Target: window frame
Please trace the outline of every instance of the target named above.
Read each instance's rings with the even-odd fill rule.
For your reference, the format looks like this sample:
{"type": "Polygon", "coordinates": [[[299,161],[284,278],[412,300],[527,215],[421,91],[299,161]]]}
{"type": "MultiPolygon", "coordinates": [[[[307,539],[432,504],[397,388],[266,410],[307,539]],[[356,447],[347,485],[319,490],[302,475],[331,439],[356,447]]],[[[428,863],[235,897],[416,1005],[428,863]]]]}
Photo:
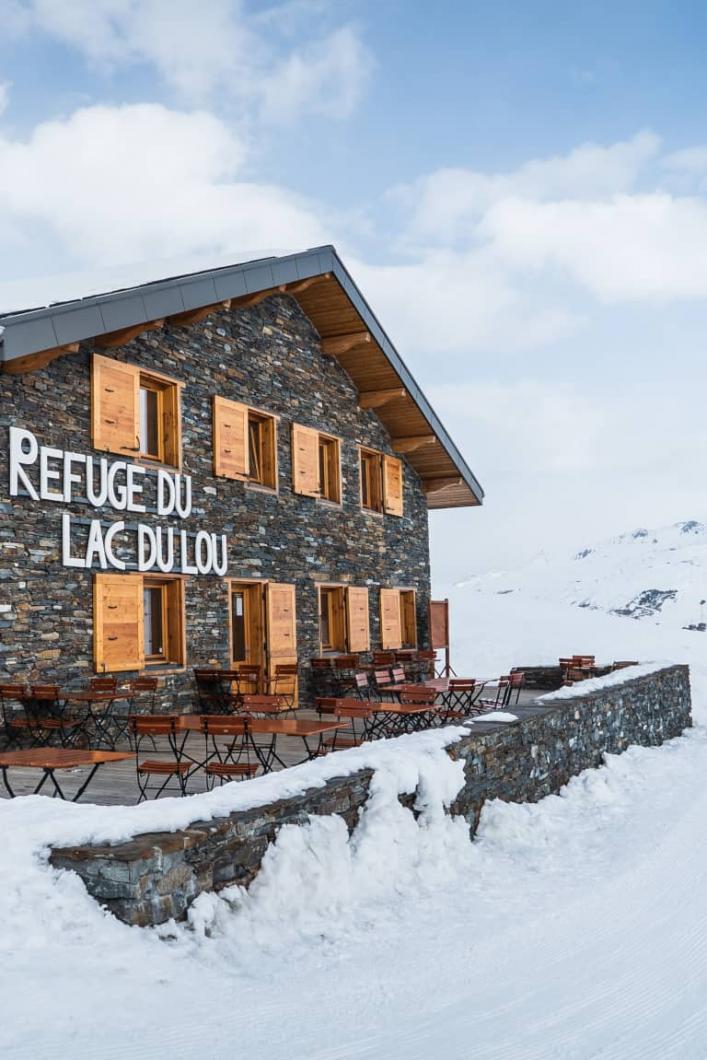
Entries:
{"type": "Polygon", "coordinates": [[[317,614],[320,655],[334,655],[348,652],[349,638],[346,617],[346,591],[348,586],[344,583],[337,583],[324,582],[316,584],[317,594],[317,614]],[[327,593],[328,605],[328,621],[330,629],[330,637],[333,630],[334,636],[332,643],[325,647],[322,637],[321,618],[323,593],[327,593]],[[339,596],[339,616],[338,621],[333,601],[339,596]]]}
{"type": "Polygon", "coordinates": [[[343,502],[341,456],[341,438],[326,432],[318,431],[319,500],[329,505],[341,506],[343,502]],[[332,491],[335,495],[330,497],[323,492],[322,470],[326,471],[327,475],[331,477],[334,487],[332,491]],[[327,448],[331,450],[325,458],[325,468],[322,464],[322,450],[327,448]]]}
{"type": "Polygon", "coordinates": [[[279,417],[274,414],[247,404],[247,429],[248,473],[245,479],[246,485],[251,488],[274,493],[278,493],[279,485],[278,452],[278,421],[279,417]],[[259,458],[264,468],[269,461],[271,473],[267,482],[254,476],[251,464],[251,423],[257,423],[261,426],[260,435],[260,449],[259,458]],[[263,452],[266,445],[270,450],[270,454],[264,457],[263,452]],[[266,429],[262,430],[264,424],[266,429]]]}
{"type": "Polygon", "coordinates": [[[417,592],[415,588],[407,586],[398,587],[401,619],[401,639],[402,649],[414,649],[418,647],[419,641],[417,614],[417,592]],[[409,631],[406,626],[406,616],[404,600],[404,596],[412,596],[412,614],[414,622],[414,639],[409,639],[404,635],[409,631]]]}

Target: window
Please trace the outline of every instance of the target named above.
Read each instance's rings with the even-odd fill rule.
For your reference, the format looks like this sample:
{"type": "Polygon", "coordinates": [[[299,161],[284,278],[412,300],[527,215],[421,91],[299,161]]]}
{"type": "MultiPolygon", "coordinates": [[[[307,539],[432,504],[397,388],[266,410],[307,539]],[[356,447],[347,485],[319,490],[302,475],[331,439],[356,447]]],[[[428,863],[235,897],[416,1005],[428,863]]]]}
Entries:
{"type": "Polygon", "coordinates": [[[277,489],[277,460],[276,417],[236,402],[216,396],[213,400],[213,418],[214,474],[218,476],[249,481],[271,489],[277,489]]]}
{"type": "Polygon", "coordinates": [[[292,425],[292,464],[293,488],[296,493],[326,500],[336,503],[341,503],[340,448],[339,439],[311,428],[296,424],[292,425]]]}
{"type": "Polygon", "coordinates": [[[402,462],[398,458],[389,456],[377,451],[360,448],[361,506],[366,510],[399,516],[403,515],[403,473],[402,462]]]}
{"type": "Polygon", "coordinates": [[[184,584],[181,578],[151,578],[138,574],[101,574],[94,575],[94,664],[97,672],[115,672],[142,669],[146,666],[162,664],[184,665],[186,661],[184,606],[184,584]]]}
{"type": "Polygon", "coordinates": [[[181,383],[152,372],[143,371],[138,367],[95,354],[92,361],[92,441],[95,448],[124,455],[129,453],[177,467],[181,465],[181,420],[180,399],[181,383]]]}
{"type": "Polygon", "coordinates": [[[272,489],[277,487],[276,470],[275,422],[273,417],[248,410],[249,460],[248,476],[251,481],[272,489]]]}
{"type": "Polygon", "coordinates": [[[165,604],[166,588],[164,584],[153,584],[144,582],[143,597],[144,654],[146,662],[164,661],[166,645],[165,628],[166,609],[165,604]]]}
{"type": "Polygon", "coordinates": [[[360,449],[361,500],[362,507],[371,511],[382,512],[382,454],[370,450],[360,449]]]}
{"type": "Polygon", "coordinates": [[[320,433],[318,440],[319,470],[319,494],[321,498],[336,503],[341,503],[339,441],[335,438],[320,433]]]}
{"type": "Polygon", "coordinates": [[[322,653],[347,651],[356,652],[368,651],[370,647],[369,622],[368,589],[364,587],[330,586],[318,586],[320,645],[322,653]]]}

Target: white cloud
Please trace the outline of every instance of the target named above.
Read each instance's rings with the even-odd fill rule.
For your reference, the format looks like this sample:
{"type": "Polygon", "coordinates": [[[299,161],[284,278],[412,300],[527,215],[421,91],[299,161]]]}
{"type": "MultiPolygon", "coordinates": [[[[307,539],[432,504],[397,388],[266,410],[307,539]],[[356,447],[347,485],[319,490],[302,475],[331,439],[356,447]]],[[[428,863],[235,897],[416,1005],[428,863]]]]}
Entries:
{"type": "Polygon", "coordinates": [[[313,207],[279,186],[249,182],[243,179],[244,144],[223,122],[208,113],[181,113],[153,103],[118,107],[97,106],[76,111],[67,121],[46,122],[36,128],[27,143],[0,138],[0,211],[40,246],[57,238],[74,261],[84,264],[141,260],[206,250],[215,253],[283,245],[306,246],[324,241],[324,232],[313,207]]]}
{"type": "Polygon", "coordinates": [[[476,351],[527,349],[565,337],[577,326],[579,318],[568,308],[542,304],[513,283],[509,274],[486,255],[437,250],[423,255],[414,263],[383,266],[349,260],[354,276],[371,298],[393,339],[402,349],[429,355],[431,351],[464,355],[476,351]]]}
{"type": "Polygon", "coordinates": [[[461,168],[444,168],[425,176],[414,183],[393,189],[392,195],[409,213],[405,235],[408,241],[427,244],[466,245],[477,240],[477,224],[495,204],[517,199],[539,202],[594,199],[632,189],[642,169],[658,152],[660,141],[653,133],[643,132],[629,140],[608,146],[584,144],[563,156],[532,160],[522,165],[516,171],[495,174],[461,168]]]}
{"type": "Polygon", "coordinates": [[[594,295],[606,301],[649,301],[657,303],[679,299],[701,299],[707,296],[707,201],[693,198],[677,198],[661,191],[650,194],[618,195],[606,201],[571,201],[538,203],[519,199],[511,199],[495,204],[483,219],[480,228],[494,254],[515,270],[559,269],[594,295]]]}
{"type": "Polygon", "coordinates": [[[371,65],[370,55],[354,26],[341,26],[327,34],[320,35],[321,15],[317,6],[299,5],[296,19],[287,4],[283,13],[283,32],[298,26],[305,38],[294,43],[280,32],[277,18],[249,14],[241,0],[210,0],[206,7],[191,0],[58,0],[24,0],[25,25],[49,34],[80,51],[95,68],[112,68],[141,63],[152,65],[166,84],[174,88],[189,101],[217,103],[226,100],[271,121],[290,119],[297,113],[313,112],[341,118],[349,113],[362,93],[371,65]]]}

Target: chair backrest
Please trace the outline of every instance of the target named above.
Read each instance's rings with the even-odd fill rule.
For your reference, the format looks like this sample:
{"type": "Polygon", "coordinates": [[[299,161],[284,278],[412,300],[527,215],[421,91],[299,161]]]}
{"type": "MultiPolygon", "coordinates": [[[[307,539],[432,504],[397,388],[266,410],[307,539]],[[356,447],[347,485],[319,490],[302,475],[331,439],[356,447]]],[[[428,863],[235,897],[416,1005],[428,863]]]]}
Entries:
{"type": "Polygon", "coordinates": [[[612,665],[612,669],[615,670],[621,669],[632,666],[638,665],[638,661],[622,660],[620,661],[614,661],[612,665]]]}
{"type": "Polygon", "coordinates": [[[317,671],[321,670],[328,671],[332,669],[332,661],[330,657],[315,657],[310,660],[311,669],[317,671]]]}
{"type": "Polygon", "coordinates": [[[242,696],[240,709],[247,713],[255,713],[262,712],[271,713],[287,710],[287,704],[286,699],[282,696],[274,694],[247,694],[242,696]]]}
{"type": "Polygon", "coordinates": [[[26,685],[20,684],[0,684],[0,699],[6,699],[11,700],[20,699],[27,695],[28,690],[26,685]]]}
{"type": "Polygon", "coordinates": [[[298,664],[294,663],[290,664],[277,664],[275,667],[275,679],[282,677],[290,677],[298,675],[298,664]]]}
{"type": "Polygon", "coordinates": [[[317,711],[321,713],[333,714],[336,711],[337,697],[316,697],[315,702],[317,711]]]}
{"type": "Polygon", "coordinates": [[[212,716],[207,715],[202,717],[201,722],[202,732],[206,735],[216,736],[217,735],[244,735],[248,730],[248,720],[243,718],[212,716]]]}
{"type": "Polygon", "coordinates": [[[510,687],[516,689],[523,686],[525,678],[525,673],[522,671],[517,671],[510,674],[508,680],[510,687]]]}
{"type": "Polygon", "coordinates": [[[354,676],[355,684],[357,689],[362,692],[368,693],[370,689],[368,672],[357,671],[354,676]]]}
{"type": "Polygon", "coordinates": [[[335,656],[333,660],[333,666],[337,669],[355,670],[358,665],[358,656],[354,654],[345,654],[343,655],[335,656]]]}
{"type": "Polygon", "coordinates": [[[372,654],[372,658],[373,666],[376,668],[384,667],[392,665],[395,661],[395,656],[393,651],[374,651],[372,654]]]}
{"type": "Polygon", "coordinates": [[[379,670],[375,670],[373,674],[374,683],[378,687],[384,687],[393,683],[391,679],[390,671],[386,669],[379,670]]]}
{"type": "Polygon", "coordinates": [[[230,675],[240,675],[246,677],[259,677],[262,671],[262,666],[259,664],[243,663],[227,673],[230,675]]]}
{"type": "Polygon", "coordinates": [[[475,679],[454,678],[450,678],[448,687],[450,691],[458,691],[460,692],[465,691],[474,692],[476,685],[475,679]]]}
{"type": "Polygon", "coordinates": [[[90,690],[95,691],[107,691],[111,692],[117,690],[117,678],[113,677],[91,677],[89,684],[90,690]]]}
{"type": "Polygon", "coordinates": [[[224,674],[222,670],[201,668],[195,668],[193,672],[197,685],[212,686],[216,684],[220,684],[224,679],[224,674]]]}
{"type": "Polygon", "coordinates": [[[30,687],[31,694],[34,699],[51,701],[58,699],[60,694],[58,685],[34,685],[33,683],[30,687]]]}
{"type": "Polygon", "coordinates": [[[153,692],[157,690],[159,683],[157,677],[140,677],[132,679],[128,683],[128,688],[132,691],[138,692],[141,691],[148,691],[153,692]]]}
{"type": "Polygon", "coordinates": [[[404,705],[425,705],[434,706],[437,698],[438,693],[433,689],[418,685],[408,685],[400,691],[400,702],[404,705]]]}
{"type": "Polygon", "coordinates": [[[135,736],[171,735],[175,733],[179,715],[134,715],[130,714],[128,718],[129,729],[135,736]]]}
{"type": "Polygon", "coordinates": [[[587,667],[595,665],[595,655],[575,655],[571,658],[574,665],[587,667]]]}
{"type": "Polygon", "coordinates": [[[391,671],[392,675],[392,679],[394,684],[401,684],[406,681],[406,677],[404,669],[398,665],[393,666],[391,671]]]}

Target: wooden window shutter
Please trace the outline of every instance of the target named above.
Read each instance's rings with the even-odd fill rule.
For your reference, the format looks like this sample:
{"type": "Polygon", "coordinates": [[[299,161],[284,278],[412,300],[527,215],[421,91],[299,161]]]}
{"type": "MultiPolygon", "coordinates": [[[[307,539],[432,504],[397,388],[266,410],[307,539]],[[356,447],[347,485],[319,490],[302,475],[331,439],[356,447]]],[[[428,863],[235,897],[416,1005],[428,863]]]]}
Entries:
{"type": "Polygon", "coordinates": [[[403,470],[402,461],[396,458],[385,455],[383,459],[384,463],[383,469],[384,483],[384,509],[387,514],[403,516],[403,470]]]}
{"type": "Polygon", "coordinates": [[[92,444],[96,449],[122,454],[139,451],[139,369],[135,366],[123,363],[94,353],[92,360],[91,408],[92,418],[92,444]]]}
{"type": "Polygon", "coordinates": [[[381,648],[389,650],[401,648],[402,642],[400,600],[399,590],[381,588],[380,593],[381,648]]]}
{"type": "MultiPolygon", "coordinates": [[[[277,666],[283,664],[297,664],[296,604],[296,590],[293,584],[269,582],[266,587],[266,616],[267,630],[266,634],[268,681],[269,687],[273,688],[277,666]]],[[[277,685],[277,691],[282,692],[287,691],[281,680],[277,685]]],[[[296,694],[296,678],[293,690],[296,694]]]]}
{"type": "Polygon", "coordinates": [[[266,589],[267,633],[268,659],[272,664],[297,662],[296,619],[296,595],[295,586],[291,584],[268,582],[266,589]]]}
{"type": "Polygon", "coordinates": [[[249,469],[248,420],[248,406],[217,396],[213,397],[213,451],[214,475],[238,480],[247,477],[249,469]]]}
{"type": "Polygon", "coordinates": [[[348,648],[350,652],[364,652],[369,650],[370,646],[369,619],[369,602],[368,589],[364,587],[348,587],[346,591],[348,631],[348,648]]]}
{"type": "Polygon", "coordinates": [[[308,496],[318,497],[320,493],[319,486],[319,434],[316,430],[296,424],[292,424],[292,464],[293,486],[294,492],[308,496]]]}
{"type": "Polygon", "coordinates": [[[170,663],[184,665],[186,661],[185,631],[184,582],[180,579],[174,579],[167,582],[167,631],[167,656],[170,663]]]}
{"type": "Polygon", "coordinates": [[[95,574],[94,579],[94,663],[96,672],[105,673],[142,669],[144,665],[143,606],[143,579],[140,575],[118,574],[95,574]]]}

